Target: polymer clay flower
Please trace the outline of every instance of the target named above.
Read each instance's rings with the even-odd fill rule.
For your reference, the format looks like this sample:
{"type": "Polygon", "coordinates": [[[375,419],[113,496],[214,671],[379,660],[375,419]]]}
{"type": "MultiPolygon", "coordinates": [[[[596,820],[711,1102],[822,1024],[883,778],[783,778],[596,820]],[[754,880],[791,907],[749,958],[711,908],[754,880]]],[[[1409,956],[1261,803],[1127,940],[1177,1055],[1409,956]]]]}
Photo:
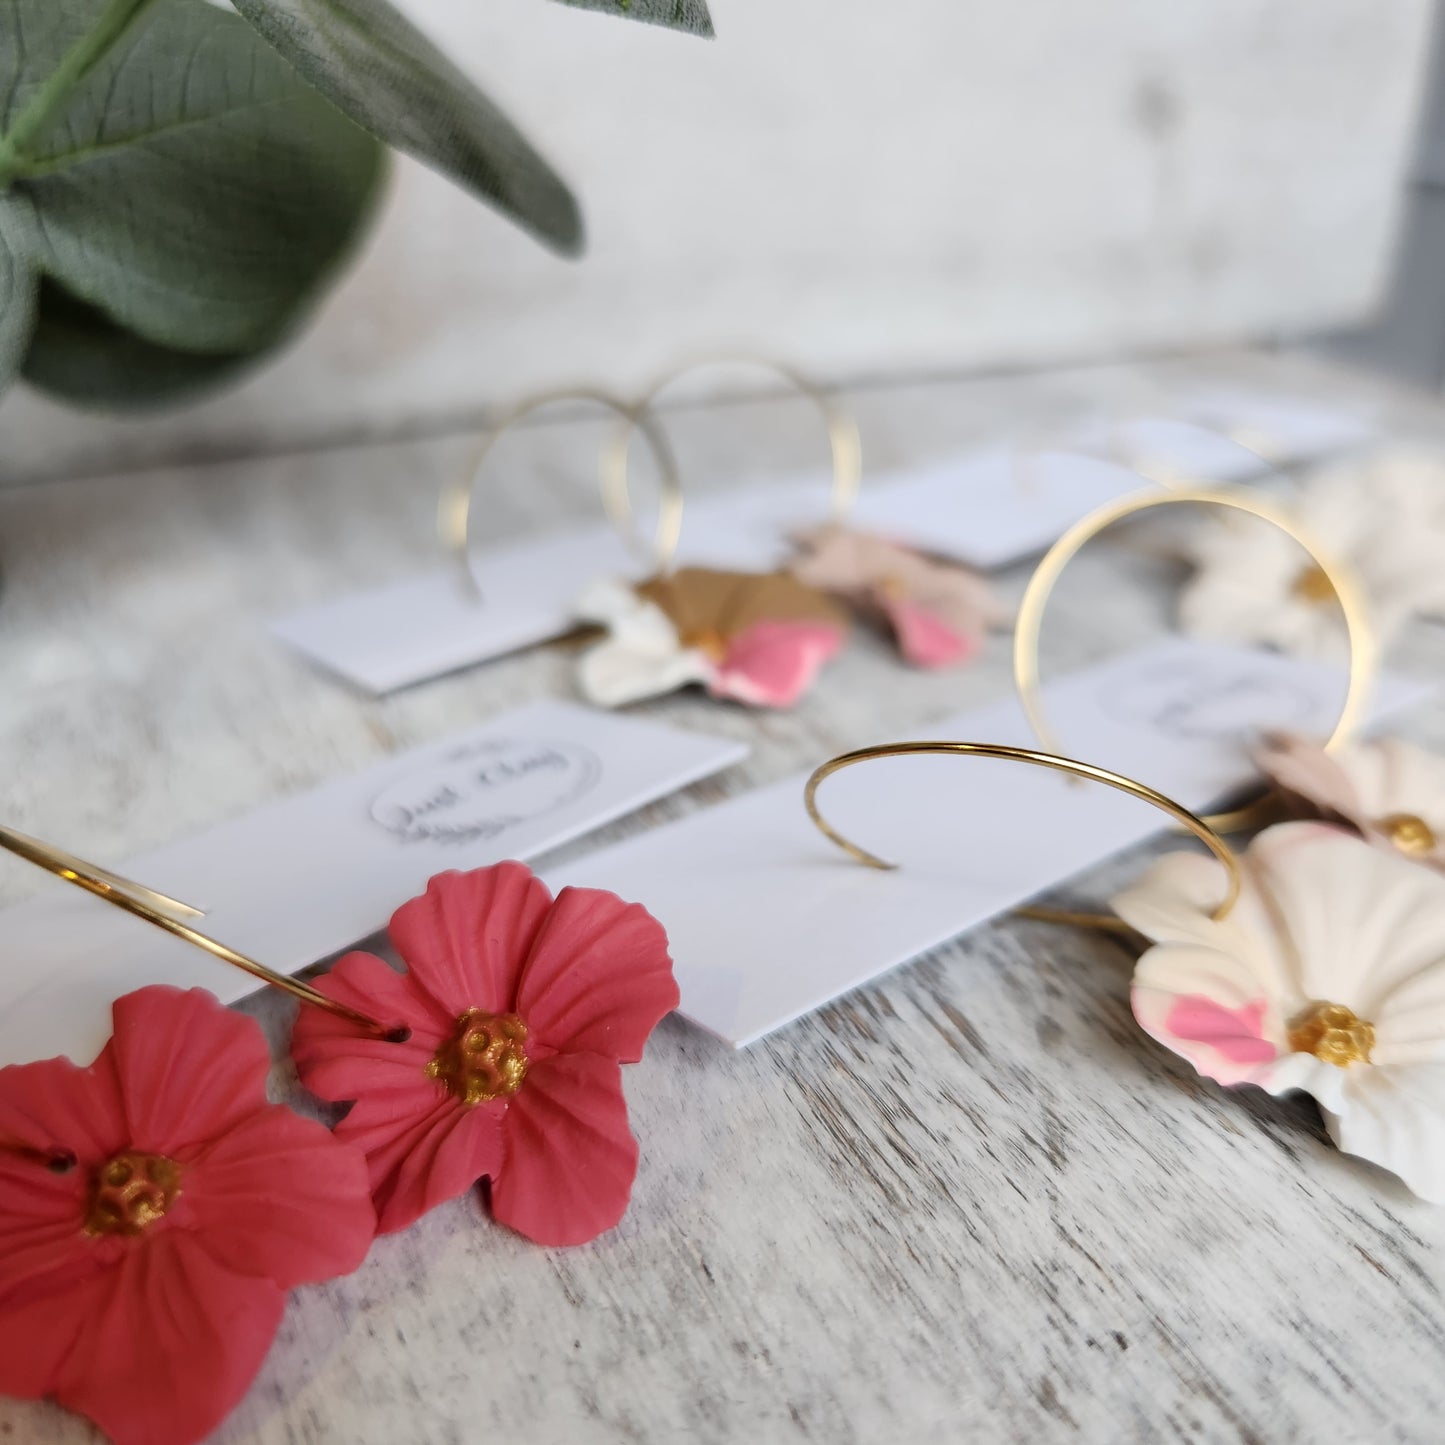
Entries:
{"type": "Polygon", "coordinates": [[[543,1245],[583,1243],[617,1224],[626,1209],[639,1158],[622,1091],[620,1063],[638,1060],[655,1025],[679,1003],[664,930],[643,908],[600,890],[565,888],[555,899],[524,864],[508,862],[470,873],[442,873],[391,918],[390,935],[408,970],[400,974],[376,956],[359,952],[343,957],[316,986],[345,1005],[404,1021],[412,1032],[405,1042],[386,1042],[319,1008],[301,1011],[293,1036],[293,1053],[304,1085],[328,1101],[356,1101],[335,1132],[365,1153],[382,1232],[396,1231],[487,1178],[494,1217],[543,1245]]]}
{"type": "Polygon", "coordinates": [[[1260,833],[1244,856],[1245,887],[1238,906],[1221,922],[1210,917],[1222,887],[1218,865],[1199,855],[1171,853],[1113,902],[1119,917],[1155,942],[1137,965],[1132,994],[1134,1013],[1145,1031],[1189,1061],[1200,1073],[1225,1085],[1255,1084],[1275,1094],[1301,1089],[1316,1098],[1337,1146],[1395,1172],[1419,1197],[1445,1203],[1445,877],[1338,829],[1316,823],[1287,823],[1260,833]]]}
{"type": "Polygon", "coordinates": [[[976,653],[989,629],[1007,624],[1009,615],[983,578],[965,568],[940,562],[871,534],[830,526],[798,538],[801,554],[791,565],[792,573],[808,585],[836,595],[887,620],[906,660],[922,668],[939,668],[966,660],[976,653]]]}
{"type": "Polygon", "coordinates": [[[1351,743],[1327,752],[1319,743],[1291,735],[1277,735],[1255,751],[1256,761],[1282,790],[1320,816],[1346,821],[1369,840],[1412,859],[1445,871],[1445,759],[1397,738],[1351,743]]]}
{"type": "Polygon", "coordinates": [[[634,586],[610,580],[592,585],[578,603],[578,617],[605,627],[609,636],[584,654],[579,667],[579,683],[586,698],[600,706],[619,706],[701,682],[713,696],[757,706],[784,708],[797,702],[846,640],[847,618],[825,595],[785,573],[756,574],[687,568],[634,586]]]}
{"type": "MultiPolygon", "coordinates": [[[[1290,509],[1304,533],[1331,558],[1348,565],[1359,579],[1370,603],[1372,624],[1381,641],[1390,638],[1412,615],[1445,616],[1445,569],[1440,566],[1441,535],[1445,533],[1445,462],[1416,453],[1389,452],[1323,471],[1302,486],[1290,509]]],[[[1303,655],[1340,656],[1345,650],[1345,635],[1333,591],[1322,569],[1276,528],[1231,517],[1204,522],[1193,534],[1187,553],[1196,570],[1180,599],[1180,621],[1186,631],[1212,640],[1270,645],[1303,655]]]]}
{"type": "Polygon", "coordinates": [[[320,1125],[266,1100],[269,1049],[256,1022],[223,1007],[205,991],[150,986],[114,1003],[114,1035],[88,1069],[60,1058],[0,1069],[0,1393],[29,1399],[48,1397],[90,1418],[118,1445],[187,1445],[209,1434],[241,1399],[271,1345],[291,1287],[351,1272],[365,1257],[376,1227],[363,1158],[320,1125]]]}

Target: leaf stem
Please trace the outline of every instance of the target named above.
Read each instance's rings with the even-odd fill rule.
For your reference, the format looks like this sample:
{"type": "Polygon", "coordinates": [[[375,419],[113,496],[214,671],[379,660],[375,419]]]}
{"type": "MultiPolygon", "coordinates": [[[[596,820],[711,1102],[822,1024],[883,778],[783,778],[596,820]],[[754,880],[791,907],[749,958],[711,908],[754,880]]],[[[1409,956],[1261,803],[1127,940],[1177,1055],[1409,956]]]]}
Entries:
{"type": "Polygon", "coordinates": [[[72,91],[117,42],[153,0],[110,0],[93,26],[62,58],[54,70],[15,118],[7,132],[0,136],[0,192],[6,190],[20,167],[26,145],[41,133],[67,101],[72,91]]]}

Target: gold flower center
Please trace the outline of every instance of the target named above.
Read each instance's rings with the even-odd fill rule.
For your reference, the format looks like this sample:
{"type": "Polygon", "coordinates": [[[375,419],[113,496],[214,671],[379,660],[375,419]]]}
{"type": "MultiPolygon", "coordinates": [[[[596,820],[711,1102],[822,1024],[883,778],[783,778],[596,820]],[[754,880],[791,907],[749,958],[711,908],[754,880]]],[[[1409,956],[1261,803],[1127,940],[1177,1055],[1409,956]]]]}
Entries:
{"type": "Polygon", "coordinates": [[[474,1007],[458,1018],[455,1033],[440,1048],[425,1068],[426,1075],[440,1082],[456,1099],[470,1106],[515,1094],[522,1085],[528,1066],[524,1045],[529,1032],[525,1023],[515,1014],[493,1014],[474,1007]]]}
{"type": "Polygon", "coordinates": [[[1312,1005],[1294,1020],[1289,1030],[1288,1041],[1292,1051],[1310,1053],[1325,1062],[1344,1068],[1355,1063],[1368,1062],[1375,1042],[1375,1028],[1370,1022],[1359,1019],[1351,1009],[1342,1005],[1322,1002],[1312,1005]]]}
{"type": "Polygon", "coordinates": [[[1312,605],[1323,605],[1333,602],[1336,596],[1334,587],[1328,575],[1320,565],[1312,563],[1303,567],[1295,578],[1292,589],[1293,595],[1299,600],[1312,605]]]}
{"type": "Polygon", "coordinates": [[[1438,841],[1435,833],[1423,818],[1413,814],[1400,813],[1390,815],[1380,820],[1378,825],[1398,851],[1412,857],[1418,857],[1432,852],[1436,849],[1438,841]]]}
{"type": "Polygon", "coordinates": [[[166,1214],[180,1194],[181,1167],[165,1156],[128,1151],[117,1155],[97,1169],[91,1179],[85,1221],[86,1233],[93,1236],[122,1235],[137,1236],[166,1214]]]}

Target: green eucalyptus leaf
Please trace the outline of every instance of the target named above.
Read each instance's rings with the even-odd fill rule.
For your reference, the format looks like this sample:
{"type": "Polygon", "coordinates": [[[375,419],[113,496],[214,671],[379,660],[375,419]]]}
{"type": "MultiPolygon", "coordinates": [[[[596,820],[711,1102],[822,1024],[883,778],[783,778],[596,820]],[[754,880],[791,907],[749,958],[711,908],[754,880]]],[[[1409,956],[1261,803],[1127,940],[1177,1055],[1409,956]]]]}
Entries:
{"type": "MultiPolygon", "coordinates": [[[[36,217],[38,267],[123,327],[166,348],[227,354],[264,349],[288,329],[350,247],[370,211],[383,157],[374,140],[335,111],[239,19],[199,0],[149,0],[60,99],[48,124],[32,131],[11,163],[13,192],[30,202],[36,217]]],[[[70,50],[27,45],[26,71],[43,77],[64,70],[70,50]]],[[[23,35],[30,37],[29,18],[50,9],[55,0],[5,0],[23,35]]],[[[103,30],[107,5],[65,3],[68,11],[88,10],[103,30]]]]}
{"type": "Polygon", "coordinates": [[[36,384],[72,399],[112,405],[164,400],[218,379],[288,336],[361,232],[377,192],[385,155],[374,139],[335,110],[238,17],[196,0],[0,0],[0,290],[19,299],[0,314],[0,390],[12,378],[18,358],[7,354],[30,338],[22,373],[36,384]]]}
{"type": "Polygon", "coordinates": [[[487,199],[555,249],[568,254],[579,251],[584,237],[580,212],[568,188],[516,128],[434,44],[384,0],[232,0],[240,14],[304,76],[348,116],[386,142],[409,153],[487,199]]]}
{"type": "Polygon", "coordinates": [[[53,281],[41,285],[38,323],[24,361],[23,375],[33,386],[78,405],[114,409],[140,409],[186,401],[224,382],[254,362],[255,353],[205,355],[167,348],[119,327],[101,311],[78,300],[53,281]]]}
{"type": "Polygon", "coordinates": [[[17,197],[0,196],[0,393],[8,386],[18,371],[34,329],[38,289],[38,277],[31,260],[33,249],[33,231],[28,203],[17,197]]]}
{"type": "Polygon", "coordinates": [[[710,38],[715,32],[705,0],[560,0],[565,4],[578,8],[598,11],[677,29],[710,38]]]}

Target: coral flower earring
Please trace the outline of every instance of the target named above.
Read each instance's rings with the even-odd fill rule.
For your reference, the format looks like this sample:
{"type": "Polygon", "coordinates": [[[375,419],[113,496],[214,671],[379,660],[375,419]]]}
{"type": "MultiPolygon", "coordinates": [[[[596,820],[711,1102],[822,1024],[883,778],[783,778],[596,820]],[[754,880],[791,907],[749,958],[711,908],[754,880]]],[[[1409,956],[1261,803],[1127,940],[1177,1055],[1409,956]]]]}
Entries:
{"type": "Polygon", "coordinates": [[[0,1069],[0,1393],[23,1398],[51,1397],[94,1420],[117,1445],[190,1445],[210,1433],[241,1399],[271,1345],[291,1287],[348,1273],[362,1263],[375,1231],[364,1160],[320,1125],[266,1100],[270,1054],[258,1025],[203,992],[150,987],[125,996],[114,1004],[115,1035],[88,1069],[58,1058],[0,1069]]]}
{"type": "Polygon", "coordinates": [[[638,1158],[622,1091],[620,1063],[637,1061],[655,1024],[679,1002],[662,926],[643,909],[600,890],[568,888],[555,898],[523,864],[505,863],[474,872],[441,874],[392,917],[390,935],[408,970],[404,975],[369,953],[348,954],[317,985],[334,1000],[405,1021],[411,1036],[400,1044],[369,1036],[355,1024],[319,1010],[303,1010],[294,1030],[293,1051],[303,1083],[326,1100],[355,1102],[335,1133],[366,1153],[382,1232],[400,1231],[430,1209],[488,1177],[494,1217],[542,1244],[583,1243],[616,1224],[627,1207],[638,1158]]]}

